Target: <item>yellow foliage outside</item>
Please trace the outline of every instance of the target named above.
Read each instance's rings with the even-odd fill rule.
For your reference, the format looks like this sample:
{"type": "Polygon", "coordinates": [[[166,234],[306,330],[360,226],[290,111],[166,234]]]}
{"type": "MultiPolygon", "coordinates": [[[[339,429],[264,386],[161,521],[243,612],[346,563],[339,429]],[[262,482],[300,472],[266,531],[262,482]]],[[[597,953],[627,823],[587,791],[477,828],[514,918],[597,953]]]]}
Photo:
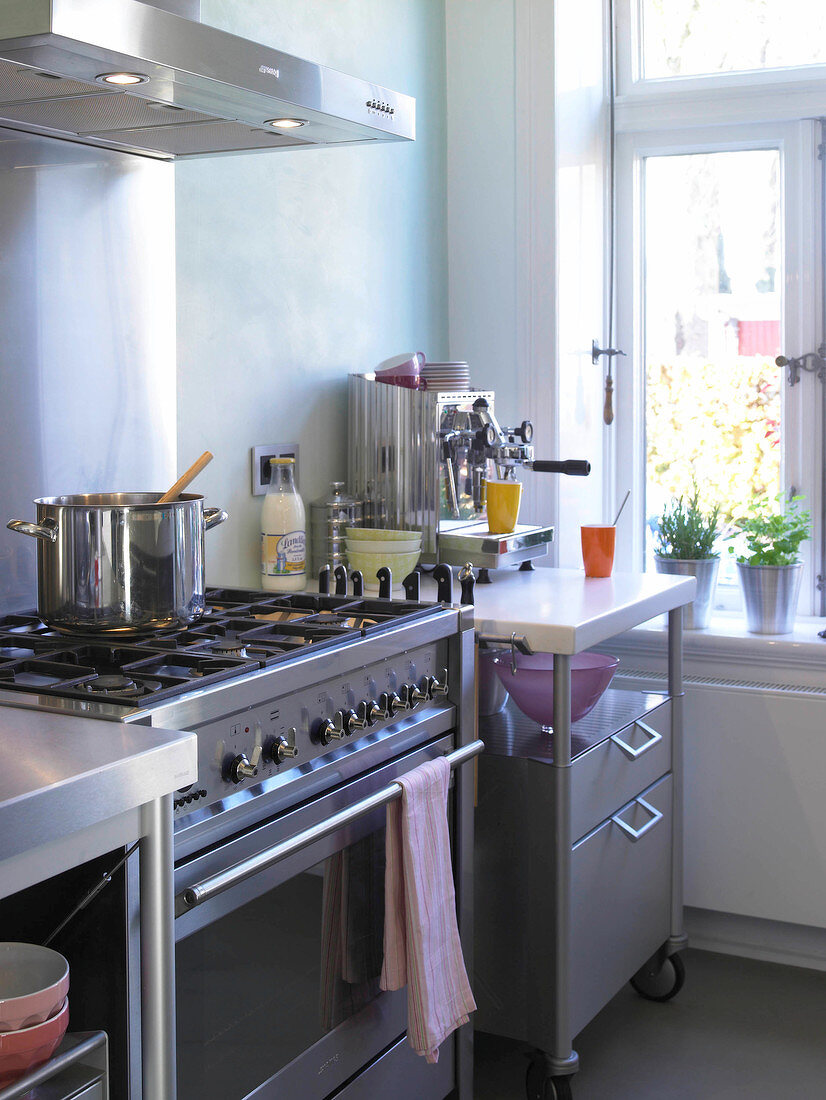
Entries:
{"type": "Polygon", "coordinates": [[[723,517],[741,513],[752,497],[776,496],[780,488],[780,427],[782,374],[780,368],[763,356],[728,358],[724,367],[693,357],[682,357],[668,364],[652,363],[648,365],[646,402],[647,488],[646,510],[649,517],[658,516],[671,498],[690,494],[693,480],[700,486],[702,507],[709,509],[719,501],[723,517]]]}

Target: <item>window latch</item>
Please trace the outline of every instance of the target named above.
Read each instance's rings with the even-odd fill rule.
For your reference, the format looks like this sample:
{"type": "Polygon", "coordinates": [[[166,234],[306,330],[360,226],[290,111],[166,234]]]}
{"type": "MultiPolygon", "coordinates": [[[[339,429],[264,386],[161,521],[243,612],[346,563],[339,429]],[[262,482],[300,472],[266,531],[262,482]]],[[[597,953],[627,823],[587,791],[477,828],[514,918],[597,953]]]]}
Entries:
{"type": "Polygon", "coordinates": [[[613,398],[614,385],[613,380],[613,356],[625,356],[626,352],[612,347],[604,348],[599,347],[596,340],[592,340],[592,364],[598,364],[602,355],[608,358],[608,369],[605,381],[605,394],[603,412],[603,420],[606,425],[610,425],[614,421],[613,398]]]}
{"type": "Polygon", "coordinates": [[[611,359],[616,356],[626,356],[625,352],[619,349],[609,347],[607,348],[600,348],[596,340],[592,340],[592,363],[597,364],[602,356],[608,357],[609,361],[609,369],[611,365],[611,359]]]}
{"type": "Polygon", "coordinates": [[[822,383],[826,382],[826,348],[822,344],[817,353],[810,352],[798,357],[788,357],[781,355],[775,359],[776,365],[781,368],[787,367],[789,384],[792,387],[800,381],[801,371],[815,374],[818,380],[822,383]]]}

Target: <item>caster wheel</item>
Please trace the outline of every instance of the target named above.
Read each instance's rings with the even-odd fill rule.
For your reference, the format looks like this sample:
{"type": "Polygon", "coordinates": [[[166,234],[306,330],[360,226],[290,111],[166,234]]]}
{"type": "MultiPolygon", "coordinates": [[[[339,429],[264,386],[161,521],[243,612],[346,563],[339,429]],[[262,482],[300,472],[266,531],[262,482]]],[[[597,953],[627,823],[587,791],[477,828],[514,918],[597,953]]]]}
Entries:
{"type": "Polygon", "coordinates": [[[528,1069],[526,1079],[526,1092],[528,1100],[572,1100],[572,1095],[569,1076],[549,1076],[544,1056],[538,1055],[533,1057],[528,1069]]]}
{"type": "Polygon", "coordinates": [[[665,1002],[673,998],[682,989],[685,979],[685,966],[679,954],[675,954],[666,959],[662,966],[658,967],[656,962],[647,964],[638,971],[630,981],[632,988],[643,998],[657,1002],[665,1002]]]}

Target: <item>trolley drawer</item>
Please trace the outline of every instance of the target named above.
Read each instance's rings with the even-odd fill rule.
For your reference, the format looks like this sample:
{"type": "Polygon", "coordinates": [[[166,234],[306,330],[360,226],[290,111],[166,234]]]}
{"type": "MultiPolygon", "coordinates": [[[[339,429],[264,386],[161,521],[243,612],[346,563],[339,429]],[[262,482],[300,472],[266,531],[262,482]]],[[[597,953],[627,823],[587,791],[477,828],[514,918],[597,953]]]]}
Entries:
{"type": "Polygon", "coordinates": [[[670,927],[672,812],[672,778],[669,773],[637,796],[572,848],[571,1031],[574,1036],[594,1017],[669,936],[670,927]]]}
{"type": "Polygon", "coordinates": [[[571,777],[571,801],[572,837],[576,841],[595,828],[629,800],[671,769],[671,700],[666,700],[663,704],[574,759],[571,777]]]}

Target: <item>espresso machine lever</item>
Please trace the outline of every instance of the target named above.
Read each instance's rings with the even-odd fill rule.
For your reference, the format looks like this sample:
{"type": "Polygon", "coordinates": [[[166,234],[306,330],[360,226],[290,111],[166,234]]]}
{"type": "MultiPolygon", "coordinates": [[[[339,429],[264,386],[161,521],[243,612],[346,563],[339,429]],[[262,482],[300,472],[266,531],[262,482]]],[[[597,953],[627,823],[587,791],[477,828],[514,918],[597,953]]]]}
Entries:
{"type": "Polygon", "coordinates": [[[590,474],[591,468],[590,462],[586,460],[535,460],[525,464],[536,472],[560,473],[572,476],[586,476],[590,474]]]}

